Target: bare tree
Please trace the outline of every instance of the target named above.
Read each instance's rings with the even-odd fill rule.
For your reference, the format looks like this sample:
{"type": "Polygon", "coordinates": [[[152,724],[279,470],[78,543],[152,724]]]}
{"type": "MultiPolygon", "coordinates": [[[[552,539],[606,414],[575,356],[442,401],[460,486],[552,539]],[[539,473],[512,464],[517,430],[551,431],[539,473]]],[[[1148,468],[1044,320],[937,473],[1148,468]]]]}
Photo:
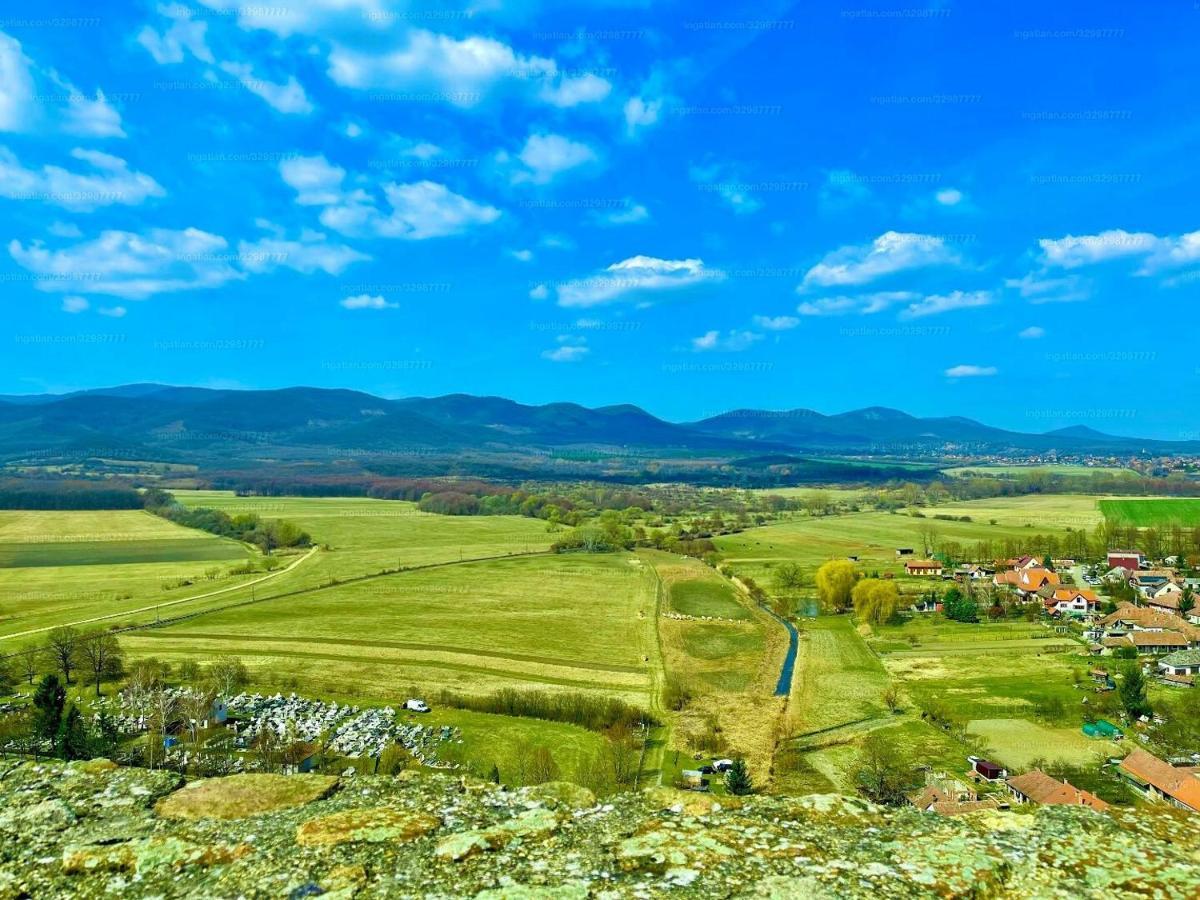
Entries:
{"type": "Polygon", "coordinates": [[[66,684],[71,684],[71,673],[75,670],[78,656],[79,640],[79,634],[77,630],[69,626],[63,626],[52,629],[49,633],[45,650],[53,665],[63,674],[66,684]]]}
{"type": "Polygon", "coordinates": [[[21,655],[21,670],[28,681],[29,685],[33,685],[35,679],[39,673],[38,658],[39,660],[39,651],[36,649],[30,649],[21,655]]]}
{"type": "Polygon", "coordinates": [[[227,700],[241,691],[249,681],[249,674],[244,664],[238,657],[227,655],[216,658],[208,667],[207,678],[213,690],[217,696],[227,700]]]}
{"type": "Polygon", "coordinates": [[[200,723],[210,718],[213,702],[215,697],[210,688],[193,687],[181,694],[181,710],[186,722],[192,743],[196,742],[200,723]]]}
{"type": "Polygon", "coordinates": [[[77,642],[78,658],[91,674],[94,679],[97,698],[101,695],[101,682],[104,676],[113,674],[121,669],[121,651],[117,638],[113,634],[100,630],[83,635],[77,642]]]}

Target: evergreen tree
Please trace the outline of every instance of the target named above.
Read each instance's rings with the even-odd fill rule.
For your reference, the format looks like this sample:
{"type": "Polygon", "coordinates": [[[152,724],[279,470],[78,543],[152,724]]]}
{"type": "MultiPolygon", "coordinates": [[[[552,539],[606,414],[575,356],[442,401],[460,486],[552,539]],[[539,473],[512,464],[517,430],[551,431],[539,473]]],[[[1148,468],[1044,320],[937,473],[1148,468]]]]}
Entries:
{"type": "Polygon", "coordinates": [[[33,703],[37,711],[35,719],[35,732],[37,737],[53,740],[57,738],[62,717],[66,694],[56,675],[48,674],[41,680],[34,694],[33,703]]]}
{"type": "Polygon", "coordinates": [[[64,759],[69,760],[91,758],[89,736],[82,717],[77,708],[73,704],[60,722],[57,737],[57,744],[64,759]]]}
{"type": "Polygon", "coordinates": [[[501,784],[501,777],[498,765],[494,763],[491,772],[490,779],[493,783],[498,785],[501,784]]]}
{"type": "Polygon", "coordinates": [[[753,787],[744,759],[740,757],[734,760],[732,765],[725,775],[725,783],[727,791],[733,795],[746,795],[752,793],[753,787]]]}
{"type": "Polygon", "coordinates": [[[1146,694],[1146,679],[1139,665],[1135,664],[1126,669],[1120,687],[1120,695],[1122,703],[1130,717],[1135,719],[1143,715],[1150,715],[1151,709],[1146,694]]]}

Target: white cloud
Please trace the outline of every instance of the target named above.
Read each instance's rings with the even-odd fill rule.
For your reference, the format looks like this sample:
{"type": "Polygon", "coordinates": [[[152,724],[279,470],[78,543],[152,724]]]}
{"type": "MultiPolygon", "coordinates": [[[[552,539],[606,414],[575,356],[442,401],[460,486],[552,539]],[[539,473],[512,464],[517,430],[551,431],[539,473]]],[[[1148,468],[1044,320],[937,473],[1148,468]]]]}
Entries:
{"type": "Polygon", "coordinates": [[[306,0],[302,3],[282,4],[251,4],[243,0],[199,0],[203,5],[219,12],[237,15],[237,23],[243,30],[265,30],[282,37],[298,34],[320,35],[332,29],[349,28],[366,28],[382,30],[402,16],[403,12],[392,12],[394,5],[390,0],[306,0]]]}
{"type": "Polygon", "coordinates": [[[503,87],[527,94],[552,106],[567,107],[604,100],[613,89],[609,81],[593,73],[574,75],[562,72],[552,58],[520,54],[500,40],[475,35],[461,38],[411,28],[383,49],[366,49],[335,40],[328,58],[328,75],[342,87],[361,90],[385,90],[434,92],[433,98],[462,108],[474,107],[503,87]]]}
{"type": "Polygon", "coordinates": [[[628,296],[678,289],[723,279],[723,272],[706,268],[701,259],[667,260],[640,255],[612,264],[596,276],[561,283],[557,288],[558,304],[564,307],[589,307],[616,301],[628,296]]]}
{"type": "Polygon", "coordinates": [[[597,102],[607,97],[613,88],[609,81],[592,73],[586,73],[578,76],[561,76],[556,83],[546,83],[538,94],[540,98],[551,105],[563,108],[569,108],[585,103],[597,102]]]}
{"type": "Polygon", "coordinates": [[[1039,326],[1029,326],[1019,332],[1018,336],[1022,339],[1039,339],[1045,336],[1045,329],[1039,326]]]}
{"type": "Polygon", "coordinates": [[[960,190],[953,188],[946,188],[936,192],[935,199],[938,204],[945,206],[957,206],[963,201],[964,195],[960,190]]]}
{"type": "Polygon", "coordinates": [[[58,250],[50,250],[40,241],[33,241],[27,247],[15,239],[8,244],[9,253],[20,266],[40,276],[35,283],[38,289],[46,292],[85,295],[108,295],[131,299],[143,299],[157,294],[215,287],[246,276],[230,264],[228,244],[224,238],[195,228],[181,230],[151,229],[145,233],[111,230],[103,231],[98,238],[58,250]]]}
{"type": "Polygon", "coordinates": [[[36,108],[35,91],[32,61],[24,55],[20,42],[0,31],[0,131],[15,132],[27,130],[36,108]]]}
{"type": "Polygon", "coordinates": [[[1042,250],[1042,260],[1045,265],[1071,269],[1131,256],[1148,256],[1162,247],[1162,239],[1152,234],[1143,232],[1131,233],[1119,228],[1091,235],[1069,235],[1056,239],[1040,239],[1038,243],[1042,250]]]}
{"type": "Polygon", "coordinates": [[[708,351],[715,351],[738,352],[747,349],[756,342],[762,339],[762,335],[757,333],[745,330],[730,330],[723,335],[717,330],[710,330],[703,335],[691,340],[692,350],[699,352],[708,351]]]}
{"type": "Polygon", "coordinates": [[[339,202],[342,198],[342,190],[341,186],[346,174],[345,170],[329,163],[323,155],[308,157],[296,157],[283,160],[278,166],[283,181],[297,192],[297,203],[304,205],[329,205],[339,202]]]}
{"type": "Polygon", "coordinates": [[[997,367],[972,365],[957,365],[945,370],[945,376],[952,378],[975,377],[984,377],[997,375],[998,371],[997,367]]]}
{"type": "Polygon", "coordinates": [[[818,194],[821,207],[828,211],[842,211],[872,199],[872,193],[866,179],[847,169],[836,169],[827,172],[818,194]]]}
{"type": "Polygon", "coordinates": [[[279,234],[253,242],[241,241],[238,246],[238,262],[245,270],[256,274],[270,272],[282,267],[306,274],[322,271],[330,275],[338,275],[354,262],[371,260],[371,257],[345,245],[329,242],[325,234],[305,229],[298,240],[286,240],[279,234]]]}
{"type": "Polygon", "coordinates": [[[252,65],[246,63],[222,62],[220,68],[235,78],[249,91],[262,99],[275,110],[282,113],[304,115],[313,111],[313,105],[309,100],[304,89],[294,76],[289,76],[286,82],[280,84],[269,81],[256,76],[252,65]]]}
{"type": "Polygon", "coordinates": [[[634,136],[641,130],[657,123],[663,105],[661,100],[648,100],[642,97],[630,97],[623,106],[623,111],[627,134],[634,136]]]}
{"type": "Polygon", "coordinates": [[[529,291],[529,298],[536,300],[545,300],[549,295],[549,288],[544,284],[538,284],[529,291]]]}
{"type": "Polygon", "coordinates": [[[349,310],[359,310],[366,309],[377,310],[398,308],[399,304],[387,301],[383,296],[362,294],[354,296],[349,296],[340,301],[341,306],[349,310]]]}
{"type": "Polygon", "coordinates": [[[126,137],[118,111],[109,105],[103,92],[98,89],[94,99],[90,99],[71,88],[66,107],[62,111],[62,130],[69,134],[88,137],[126,137]]]}
{"type": "Polygon", "coordinates": [[[370,191],[360,188],[347,192],[342,187],[346,171],[329,163],[323,155],[285,160],[279,167],[282,179],[297,192],[297,202],[303,205],[324,206],[319,219],[327,227],[345,234],[416,240],[460,234],[473,227],[493,222],[502,215],[497,208],[475,202],[451,191],[444,185],[429,181],[401,184],[392,182],[383,185],[382,190],[391,210],[383,213],[370,191]]]}
{"type": "Polygon", "coordinates": [[[108,102],[103,92],[98,89],[91,98],[78,89],[68,80],[52,69],[42,70],[24,54],[20,42],[0,31],[0,132],[33,132],[48,126],[52,130],[78,136],[95,137],[124,137],[120,115],[108,102]]]}
{"type": "Polygon", "coordinates": [[[1089,285],[1079,276],[1074,274],[1063,277],[1048,277],[1039,273],[1030,273],[1019,279],[1006,279],[1005,286],[1018,292],[1020,296],[1033,304],[1068,302],[1075,302],[1085,300],[1090,296],[1089,285]]]}
{"type": "Polygon", "coordinates": [[[89,302],[86,298],[74,295],[66,296],[62,299],[62,310],[67,313],[76,314],[87,310],[90,306],[89,302]]]}
{"type": "Polygon", "coordinates": [[[364,132],[362,126],[355,122],[351,121],[346,123],[342,130],[344,135],[349,138],[355,139],[361,136],[364,132]]]}
{"type": "Polygon", "coordinates": [[[554,349],[545,351],[541,354],[542,358],[546,359],[553,362],[576,362],[581,360],[590,352],[588,347],[581,345],[575,345],[565,344],[554,349]]]}
{"type": "Polygon", "coordinates": [[[915,301],[920,295],[910,291],[890,291],[851,295],[843,295],[802,302],[796,310],[801,316],[827,316],[851,313],[870,314],[881,312],[896,304],[915,301]]]}
{"type": "Polygon", "coordinates": [[[113,318],[123,318],[127,313],[127,309],[123,306],[116,305],[118,306],[102,307],[98,309],[99,314],[105,316],[113,318]]]}
{"type": "MultiPolygon", "coordinates": [[[[561,135],[545,133],[534,133],[529,136],[517,157],[520,165],[515,167],[510,179],[515,183],[528,182],[541,185],[549,183],[563,173],[597,161],[598,157],[594,150],[585,144],[571,140],[561,135]]],[[[501,162],[507,161],[507,154],[501,154],[501,162]]]]}
{"type": "Polygon", "coordinates": [[[58,166],[48,165],[36,170],[24,168],[16,156],[7,147],[0,147],[0,197],[18,200],[35,200],[77,211],[90,211],[100,207],[115,205],[136,206],[149,198],[165,196],[165,190],[150,176],[129,169],[125,160],[105,153],[77,148],[70,155],[87,166],[90,171],[71,171],[58,166]]]}
{"type": "Polygon", "coordinates": [[[623,207],[609,212],[599,213],[594,217],[596,222],[603,225],[611,225],[615,226],[640,223],[649,219],[649,213],[646,207],[627,198],[623,207]]]}
{"type": "Polygon", "coordinates": [[[901,318],[910,319],[939,314],[960,309],[975,308],[990,305],[995,299],[990,291],[955,291],[948,294],[938,295],[928,295],[906,307],[900,314],[901,318]]]}
{"type": "Polygon", "coordinates": [[[798,326],[801,322],[798,318],[791,316],[779,316],[771,317],[759,315],[755,315],[752,321],[758,327],[770,331],[778,331],[789,330],[798,326]]]}
{"type": "Polygon", "coordinates": [[[1200,231],[1174,235],[1161,236],[1145,232],[1129,232],[1122,229],[1114,229],[1091,235],[1070,235],[1057,239],[1041,239],[1042,261],[1045,265],[1071,269],[1122,259],[1141,258],[1142,264],[1135,274],[1145,276],[1200,263],[1200,231]]]}
{"type": "Polygon", "coordinates": [[[509,250],[508,253],[511,257],[521,262],[528,262],[532,261],[534,255],[532,251],[528,249],[518,249],[514,250],[509,250]]]}
{"type": "Polygon", "coordinates": [[[139,33],[136,39],[150,54],[157,63],[164,65],[181,63],[184,59],[186,50],[202,62],[211,64],[215,61],[206,41],[207,23],[192,19],[191,10],[181,4],[174,3],[157,6],[158,12],[172,21],[167,31],[160,33],[147,24],[139,33]]]}
{"type": "Polygon", "coordinates": [[[887,231],[869,244],[844,246],[826,256],[806,273],[802,287],[860,285],[891,274],[932,266],[956,264],[960,259],[945,243],[944,238],[928,235],[887,231]]]}

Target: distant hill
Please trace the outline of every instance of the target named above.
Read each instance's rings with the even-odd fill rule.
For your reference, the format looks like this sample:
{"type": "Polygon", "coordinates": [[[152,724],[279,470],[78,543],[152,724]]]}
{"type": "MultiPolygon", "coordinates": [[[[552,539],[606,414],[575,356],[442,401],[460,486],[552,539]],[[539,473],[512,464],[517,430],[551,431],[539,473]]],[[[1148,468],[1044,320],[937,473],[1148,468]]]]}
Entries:
{"type": "Polygon", "coordinates": [[[953,450],[1024,453],[1200,452],[1200,442],[1177,443],[1107,435],[1079,425],[1039,435],[1007,431],[961,417],[922,418],[876,406],[829,416],[807,409],[776,411],[741,409],[691,423],[669,423],[631,404],[594,408],[568,403],[527,405],[503,398],[458,394],[429,398],[384,399],[359,391],[303,387],[274,390],[230,390],[139,384],[65,394],[0,398],[0,460],[76,460],[88,457],[192,462],[212,468],[290,461],[385,461],[393,472],[433,473],[448,469],[443,460],[454,460],[453,472],[493,469],[528,471],[533,461],[590,453],[599,458],[691,460],[786,457],[803,453],[926,454],[953,450]]]}

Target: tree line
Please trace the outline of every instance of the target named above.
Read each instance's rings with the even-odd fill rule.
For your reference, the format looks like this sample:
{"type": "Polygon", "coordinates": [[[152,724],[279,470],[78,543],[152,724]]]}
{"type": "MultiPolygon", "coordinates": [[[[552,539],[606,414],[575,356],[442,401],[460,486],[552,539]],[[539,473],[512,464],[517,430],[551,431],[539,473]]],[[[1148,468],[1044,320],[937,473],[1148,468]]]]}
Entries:
{"type": "Polygon", "coordinates": [[[181,504],[168,492],[158,489],[149,489],[144,496],[144,507],[152,513],[182,526],[202,530],[219,536],[257,545],[267,555],[277,548],[306,547],[311,545],[311,537],[293,522],[276,519],[264,519],[254,513],[243,513],[232,516],[222,510],[203,507],[188,507],[181,504]]]}

